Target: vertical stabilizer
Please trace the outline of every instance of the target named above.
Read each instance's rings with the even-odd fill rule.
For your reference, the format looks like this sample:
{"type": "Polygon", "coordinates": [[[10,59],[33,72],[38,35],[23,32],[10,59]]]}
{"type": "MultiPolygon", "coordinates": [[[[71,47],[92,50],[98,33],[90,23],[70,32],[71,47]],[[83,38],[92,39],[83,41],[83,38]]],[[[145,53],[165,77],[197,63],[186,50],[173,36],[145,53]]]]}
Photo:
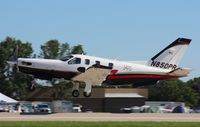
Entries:
{"type": "Polygon", "coordinates": [[[173,42],[157,54],[153,57],[152,57],[148,63],[148,65],[153,67],[165,69],[173,70],[177,68],[179,63],[181,60],[191,41],[191,39],[181,38],[179,38],[173,42]]]}

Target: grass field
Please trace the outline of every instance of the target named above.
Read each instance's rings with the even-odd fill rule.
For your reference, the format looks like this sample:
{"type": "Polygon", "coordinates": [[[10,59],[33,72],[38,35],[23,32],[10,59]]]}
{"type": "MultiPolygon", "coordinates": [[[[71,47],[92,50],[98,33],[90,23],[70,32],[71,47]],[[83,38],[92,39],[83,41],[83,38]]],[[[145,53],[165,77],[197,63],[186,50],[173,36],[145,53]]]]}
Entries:
{"type": "Polygon", "coordinates": [[[7,121],[1,121],[0,123],[0,127],[103,127],[101,126],[106,127],[200,127],[200,122],[70,122],[64,121],[66,122],[60,121],[44,121],[40,122],[36,121],[25,121],[27,122],[21,121],[11,121],[13,122],[7,121]]]}

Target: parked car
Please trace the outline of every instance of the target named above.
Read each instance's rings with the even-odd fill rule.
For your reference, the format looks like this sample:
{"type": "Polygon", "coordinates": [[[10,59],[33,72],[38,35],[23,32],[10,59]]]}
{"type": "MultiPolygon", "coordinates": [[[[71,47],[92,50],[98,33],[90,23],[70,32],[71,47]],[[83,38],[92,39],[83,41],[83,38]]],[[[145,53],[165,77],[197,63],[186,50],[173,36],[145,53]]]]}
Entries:
{"type": "Polygon", "coordinates": [[[34,108],[34,112],[39,113],[52,113],[52,111],[49,105],[47,104],[39,104],[34,108]]]}
{"type": "Polygon", "coordinates": [[[82,112],[81,107],[82,109],[82,105],[78,104],[74,104],[72,108],[73,112],[82,112]]]}
{"type": "Polygon", "coordinates": [[[192,112],[193,113],[200,113],[200,107],[196,108],[194,108],[192,112]]]}
{"type": "Polygon", "coordinates": [[[0,104],[0,112],[9,112],[9,105],[5,104],[0,104]]]}
{"type": "Polygon", "coordinates": [[[120,110],[124,113],[132,113],[132,109],[130,108],[121,108],[120,110]]]}

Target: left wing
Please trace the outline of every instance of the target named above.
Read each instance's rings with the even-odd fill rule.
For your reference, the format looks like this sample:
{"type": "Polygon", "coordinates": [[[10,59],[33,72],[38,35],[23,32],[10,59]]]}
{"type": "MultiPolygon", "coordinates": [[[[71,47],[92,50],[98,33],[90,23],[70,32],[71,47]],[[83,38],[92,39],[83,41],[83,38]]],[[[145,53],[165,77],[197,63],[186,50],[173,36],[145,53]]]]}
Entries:
{"type": "Polygon", "coordinates": [[[72,80],[77,81],[88,83],[92,84],[93,85],[101,85],[102,83],[110,73],[111,72],[111,68],[103,66],[99,66],[93,65],[92,67],[88,68],[85,72],[78,75],[73,78],[72,80]]]}

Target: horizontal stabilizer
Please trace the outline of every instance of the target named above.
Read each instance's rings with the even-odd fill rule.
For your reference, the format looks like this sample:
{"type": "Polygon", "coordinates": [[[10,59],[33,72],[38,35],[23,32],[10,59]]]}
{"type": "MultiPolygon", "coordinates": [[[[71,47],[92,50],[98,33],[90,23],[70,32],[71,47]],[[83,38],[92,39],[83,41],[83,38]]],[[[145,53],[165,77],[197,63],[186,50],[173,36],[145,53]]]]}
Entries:
{"type": "Polygon", "coordinates": [[[78,75],[73,78],[72,80],[77,81],[88,83],[92,84],[93,85],[101,85],[102,83],[110,73],[111,69],[111,68],[99,66],[100,67],[96,66],[91,66],[93,67],[88,68],[85,72],[78,75]]]}
{"type": "Polygon", "coordinates": [[[168,73],[169,75],[173,76],[184,77],[188,75],[191,71],[191,69],[189,68],[178,68],[168,73]]]}

